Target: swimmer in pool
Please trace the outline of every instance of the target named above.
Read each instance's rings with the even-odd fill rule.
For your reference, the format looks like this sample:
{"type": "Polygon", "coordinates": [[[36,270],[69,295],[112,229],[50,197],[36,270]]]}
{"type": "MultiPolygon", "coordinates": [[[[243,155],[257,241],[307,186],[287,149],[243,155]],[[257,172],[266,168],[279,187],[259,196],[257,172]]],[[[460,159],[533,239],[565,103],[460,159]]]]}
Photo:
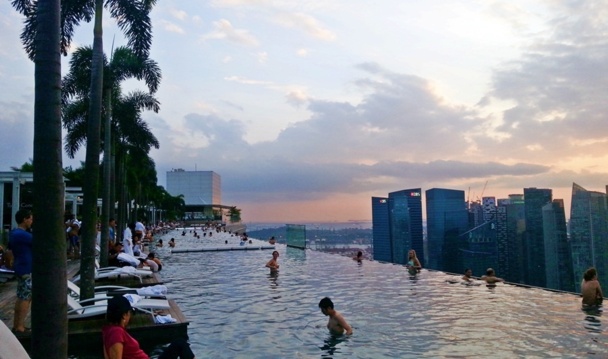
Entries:
{"type": "Polygon", "coordinates": [[[462,280],[466,282],[471,282],[473,281],[472,274],[472,270],[468,268],[467,268],[464,273],[462,280]]]}
{"type": "Polygon", "coordinates": [[[357,255],[354,258],[353,256],[353,260],[362,261],[363,257],[363,255],[362,251],[358,251],[357,255]]]}
{"type": "Polygon", "coordinates": [[[492,268],[488,268],[485,275],[480,278],[485,281],[488,285],[494,285],[498,282],[503,282],[505,281],[501,278],[496,277],[495,274],[494,270],[492,268]]]}
{"type": "Polygon", "coordinates": [[[329,297],[325,297],[320,301],[318,306],[321,310],[323,314],[329,317],[327,327],[332,334],[342,334],[351,335],[353,331],[350,325],[346,321],[340,313],[334,309],[333,303],[329,297]]]}
{"type": "Polygon", "coordinates": [[[583,281],[581,285],[582,304],[585,306],[597,306],[601,304],[603,300],[603,296],[600,284],[597,277],[597,270],[592,267],[587,270],[584,274],[583,281]]]}
{"type": "Polygon", "coordinates": [[[421,264],[416,255],[416,251],[412,248],[408,253],[408,261],[406,265],[406,269],[407,268],[410,275],[415,275],[420,272],[421,268],[422,268],[421,264]]]}
{"type": "Polygon", "coordinates": [[[279,265],[277,261],[279,256],[279,252],[277,251],[273,251],[272,254],[273,258],[266,263],[266,267],[270,268],[271,272],[278,271],[279,267],[279,265]]]}

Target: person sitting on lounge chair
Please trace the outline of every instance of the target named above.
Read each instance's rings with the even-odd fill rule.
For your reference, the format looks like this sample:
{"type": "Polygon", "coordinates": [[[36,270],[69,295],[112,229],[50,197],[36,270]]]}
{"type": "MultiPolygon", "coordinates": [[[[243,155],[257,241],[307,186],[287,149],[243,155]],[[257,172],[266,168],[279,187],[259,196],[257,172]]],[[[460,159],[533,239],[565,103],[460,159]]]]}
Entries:
{"type": "Polygon", "coordinates": [[[118,255],[122,252],[123,248],[123,244],[119,242],[116,242],[112,248],[110,249],[108,259],[108,265],[111,266],[120,267],[126,265],[118,260],[118,255]]]}
{"type": "MultiPolygon", "coordinates": [[[[109,323],[102,328],[102,334],[104,357],[105,359],[150,358],[141,348],[136,340],[125,330],[133,314],[133,309],[128,299],[123,296],[117,296],[107,301],[107,307],[106,318],[109,323]]],[[[195,357],[186,340],[181,338],[172,342],[170,346],[165,349],[159,358],[172,358],[193,359],[195,357]]]]}

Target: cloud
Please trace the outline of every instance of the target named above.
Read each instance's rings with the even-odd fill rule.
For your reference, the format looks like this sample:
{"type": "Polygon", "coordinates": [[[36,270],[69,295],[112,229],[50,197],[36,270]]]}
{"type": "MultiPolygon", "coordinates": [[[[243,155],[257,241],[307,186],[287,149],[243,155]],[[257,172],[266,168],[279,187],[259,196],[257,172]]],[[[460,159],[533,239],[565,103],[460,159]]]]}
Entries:
{"type": "Polygon", "coordinates": [[[301,57],[307,57],[310,51],[307,49],[303,48],[296,50],[296,54],[301,57]]]}
{"type": "Polygon", "coordinates": [[[188,15],[186,11],[172,8],[172,9],[169,10],[169,13],[175,18],[179,20],[184,21],[188,18],[188,15]]]}
{"type": "Polygon", "coordinates": [[[304,90],[296,89],[292,90],[290,90],[286,95],[286,101],[290,104],[298,107],[303,105],[307,103],[308,99],[308,96],[304,90]]]}
{"type": "Polygon", "coordinates": [[[167,31],[180,34],[185,34],[185,33],[184,29],[179,26],[175,24],[165,20],[161,20],[161,26],[167,31]]]}
{"type": "Polygon", "coordinates": [[[232,76],[228,77],[225,77],[224,80],[229,81],[250,85],[270,85],[274,84],[272,82],[248,79],[237,76],[232,76]]]}
{"type": "Polygon", "coordinates": [[[264,52],[259,52],[254,55],[256,56],[258,63],[262,64],[267,62],[268,58],[268,56],[267,52],[262,51],[264,52]]]}
{"type": "Polygon", "coordinates": [[[335,40],[336,36],[332,31],[328,29],[312,16],[302,13],[281,13],[276,16],[276,21],[283,26],[287,27],[300,29],[309,35],[315,38],[326,41],[331,41],[335,40]]]}
{"type": "Polygon", "coordinates": [[[202,36],[201,39],[205,41],[208,40],[227,40],[234,43],[241,45],[248,46],[258,46],[258,40],[246,30],[242,29],[238,29],[234,28],[230,22],[225,19],[221,19],[221,20],[213,22],[214,30],[202,36]]]}

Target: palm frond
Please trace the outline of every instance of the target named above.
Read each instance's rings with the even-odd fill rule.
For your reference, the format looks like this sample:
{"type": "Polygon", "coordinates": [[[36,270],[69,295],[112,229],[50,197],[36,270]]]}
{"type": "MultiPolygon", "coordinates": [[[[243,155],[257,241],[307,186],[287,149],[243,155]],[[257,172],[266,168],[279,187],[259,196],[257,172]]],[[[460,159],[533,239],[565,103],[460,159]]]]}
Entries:
{"type": "Polygon", "coordinates": [[[128,40],[128,45],[134,50],[136,54],[142,58],[147,58],[152,40],[152,26],[150,16],[151,5],[149,0],[107,0],[106,5],[112,17],[116,19],[119,27],[124,33],[128,40]]]}

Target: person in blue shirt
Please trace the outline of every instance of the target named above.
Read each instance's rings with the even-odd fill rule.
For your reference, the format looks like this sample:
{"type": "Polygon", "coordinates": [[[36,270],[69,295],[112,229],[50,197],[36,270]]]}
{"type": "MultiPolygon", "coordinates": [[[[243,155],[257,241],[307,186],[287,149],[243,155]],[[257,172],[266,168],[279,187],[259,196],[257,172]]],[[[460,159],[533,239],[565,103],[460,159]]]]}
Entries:
{"type": "Polygon", "coordinates": [[[17,278],[17,298],[15,303],[13,327],[13,332],[17,335],[21,335],[29,333],[30,329],[24,327],[25,319],[30,308],[32,292],[31,294],[32,278],[31,279],[32,268],[32,251],[33,237],[30,231],[33,221],[33,216],[29,210],[21,209],[15,215],[15,219],[18,225],[15,229],[11,231],[9,238],[9,247],[13,253],[14,257],[14,264],[13,268],[17,278]]]}

